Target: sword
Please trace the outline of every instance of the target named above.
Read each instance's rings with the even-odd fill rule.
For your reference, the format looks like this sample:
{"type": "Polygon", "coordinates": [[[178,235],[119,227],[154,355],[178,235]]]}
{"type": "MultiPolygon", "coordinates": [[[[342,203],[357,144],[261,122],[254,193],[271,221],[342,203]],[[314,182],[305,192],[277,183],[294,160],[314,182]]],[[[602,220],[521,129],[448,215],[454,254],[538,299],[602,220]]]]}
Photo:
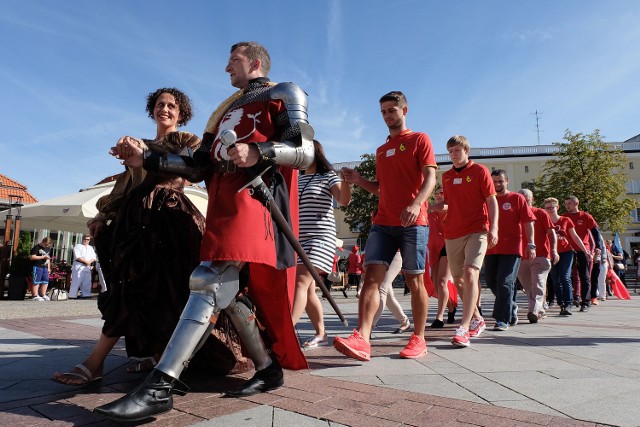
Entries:
{"type": "MultiPolygon", "coordinates": [[[[337,305],[323,281],[308,257],[282,213],[275,202],[273,196],[261,177],[272,166],[269,166],[255,176],[251,174],[251,170],[244,169],[249,176],[250,181],[244,186],[238,190],[238,193],[248,188],[251,195],[261,202],[270,212],[273,219],[308,270],[325,297],[332,307],[344,326],[348,326],[348,322],[337,305]]],[[[220,137],[222,144],[229,148],[235,147],[237,136],[234,130],[225,130],[221,132],[220,137]]]]}

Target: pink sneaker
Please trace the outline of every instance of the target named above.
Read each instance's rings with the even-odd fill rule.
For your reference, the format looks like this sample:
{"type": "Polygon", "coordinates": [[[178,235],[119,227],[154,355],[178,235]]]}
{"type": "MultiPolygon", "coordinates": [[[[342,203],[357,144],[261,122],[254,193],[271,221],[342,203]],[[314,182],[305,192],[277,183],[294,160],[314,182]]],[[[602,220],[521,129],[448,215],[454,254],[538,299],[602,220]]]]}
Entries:
{"type": "Polygon", "coordinates": [[[468,347],[470,344],[470,339],[469,333],[466,329],[462,327],[458,327],[454,336],[451,341],[454,346],[461,347],[468,347]]]}
{"type": "Polygon", "coordinates": [[[349,357],[362,361],[370,361],[370,343],[364,340],[364,339],[358,331],[355,328],[351,336],[345,339],[346,338],[335,337],[333,344],[334,348],[341,353],[349,357]]]}
{"type": "Polygon", "coordinates": [[[427,354],[426,342],[423,338],[416,335],[412,334],[408,344],[406,346],[399,354],[401,358],[418,358],[423,356],[427,354]]]}
{"type": "Polygon", "coordinates": [[[486,329],[486,324],[484,320],[484,319],[477,320],[478,319],[472,319],[470,323],[469,334],[470,337],[479,337],[486,329]]]}

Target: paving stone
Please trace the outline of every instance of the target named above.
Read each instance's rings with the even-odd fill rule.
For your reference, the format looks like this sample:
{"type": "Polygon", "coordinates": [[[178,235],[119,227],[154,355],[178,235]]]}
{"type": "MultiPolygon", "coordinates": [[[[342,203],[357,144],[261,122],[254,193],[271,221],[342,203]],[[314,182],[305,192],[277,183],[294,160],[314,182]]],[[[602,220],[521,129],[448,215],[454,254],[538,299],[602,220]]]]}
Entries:
{"type": "MultiPolygon", "coordinates": [[[[279,425],[311,426],[330,425],[400,425],[504,426],[515,425],[584,426],[605,425],[636,426],[640,417],[640,396],[637,390],[640,367],[637,362],[640,340],[640,298],[628,301],[608,301],[585,315],[566,320],[553,313],[538,325],[521,324],[502,334],[489,331],[466,349],[456,349],[448,343],[454,326],[427,332],[429,356],[415,360],[401,360],[397,354],[409,337],[390,334],[397,322],[389,317],[373,335],[374,356],[371,362],[363,363],[346,358],[327,345],[306,353],[313,370],[285,371],[285,386],[272,392],[241,399],[220,398],[220,392],[243,383],[253,372],[216,379],[186,370],[184,377],[192,387],[192,393],[174,398],[174,410],[154,418],[152,424],[160,426],[215,425],[279,425]]],[[[54,317],[49,310],[36,322],[23,319],[2,319],[12,302],[0,301],[0,340],[3,344],[0,361],[0,425],[116,425],[91,412],[95,407],[113,401],[135,387],[145,376],[125,374],[128,362],[121,339],[107,359],[103,381],[89,387],[68,387],[49,380],[55,370],[70,369],[91,351],[102,325],[93,300],[90,314],[57,313],[54,317]]],[[[329,336],[348,335],[341,323],[328,316],[326,323],[329,336]]],[[[352,322],[356,317],[357,301],[351,299],[345,304],[338,302],[352,322]]],[[[485,293],[483,306],[490,312],[491,294],[485,293]]],[[[409,297],[400,296],[401,305],[409,308],[409,297]]],[[[299,323],[312,335],[307,318],[299,323]]],[[[79,305],[69,304],[64,310],[84,309],[79,305]]],[[[433,303],[428,316],[434,317],[433,303]]]]}

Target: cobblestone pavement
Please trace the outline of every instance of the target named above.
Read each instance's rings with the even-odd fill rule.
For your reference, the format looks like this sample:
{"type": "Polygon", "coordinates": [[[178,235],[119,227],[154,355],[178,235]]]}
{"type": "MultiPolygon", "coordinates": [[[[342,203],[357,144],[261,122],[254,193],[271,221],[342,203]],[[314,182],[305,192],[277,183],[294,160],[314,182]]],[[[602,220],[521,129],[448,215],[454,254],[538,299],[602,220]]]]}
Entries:
{"type": "MultiPolygon", "coordinates": [[[[187,396],[175,398],[174,411],[145,421],[155,426],[336,426],[592,426],[601,425],[640,426],[640,301],[632,291],[632,300],[622,301],[615,298],[602,302],[587,313],[576,313],[568,318],[560,318],[557,309],[549,309],[549,316],[537,324],[529,324],[526,318],[526,302],[521,294],[519,324],[505,332],[488,331],[467,349],[456,349],[449,344],[455,325],[438,330],[427,329],[428,356],[415,360],[400,359],[397,354],[406,344],[409,334],[393,335],[397,324],[386,311],[372,338],[372,361],[364,363],[345,358],[328,345],[306,352],[311,370],[285,373],[285,386],[271,392],[243,399],[221,398],[222,391],[240,385],[248,375],[218,378],[187,371],[183,378],[193,389],[187,396]]],[[[127,374],[125,367],[129,364],[121,340],[106,361],[103,380],[84,388],[64,386],[50,380],[54,371],[69,369],[87,355],[99,334],[101,323],[95,300],[54,302],[16,301],[1,300],[0,308],[0,425],[58,426],[117,425],[91,412],[93,408],[117,398],[140,381],[142,374],[127,374]]],[[[346,300],[339,291],[334,296],[353,327],[357,316],[357,300],[353,291],[346,300]]],[[[324,301],[329,337],[349,335],[350,331],[341,324],[324,301]]],[[[297,327],[302,341],[313,334],[306,316],[297,327]]],[[[484,313],[490,313],[493,297],[485,291],[483,297],[484,313]]],[[[410,307],[410,298],[395,290],[405,311],[410,307]]],[[[436,303],[432,298],[429,320],[433,320],[436,303]]]]}

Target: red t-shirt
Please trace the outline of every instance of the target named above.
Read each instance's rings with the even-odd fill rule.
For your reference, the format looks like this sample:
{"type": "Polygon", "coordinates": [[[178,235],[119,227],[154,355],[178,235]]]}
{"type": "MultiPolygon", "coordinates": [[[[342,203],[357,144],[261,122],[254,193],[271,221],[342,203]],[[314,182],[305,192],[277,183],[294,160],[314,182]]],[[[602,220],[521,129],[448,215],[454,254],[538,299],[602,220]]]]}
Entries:
{"type": "Polygon", "coordinates": [[[489,172],[485,166],[469,161],[466,167],[459,172],[452,168],[444,173],[442,178],[443,186],[443,193],[448,206],[448,210],[444,225],[444,239],[454,239],[478,232],[487,232],[489,228],[488,214],[486,204],[486,199],[495,194],[495,188],[489,172]]]}
{"type": "MultiPolygon", "coordinates": [[[[541,257],[550,258],[550,248],[551,250],[550,242],[548,238],[548,230],[554,228],[554,226],[545,210],[534,207],[529,207],[536,218],[534,225],[534,243],[536,246],[536,256],[541,257]]],[[[526,253],[527,243],[525,238],[526,234],[524,229],[524,225],[522,225],[522,254],[526,253]]]]}
{"type": "MultiPolygon", "coordinates": [[[[378,211],[374,219],[373,224],[389,226],[401,226],[400,219],[401,212],[414,201],[424,180],[422,169],[426,166],[437,168],[432,145],[427,133],[413,132],[408,129],[394,137],[388,137],[386,143],[378,148],[376,154],[376,178],[380,187],[380,196],[378,204],[378,211]]],[[[423,204],[415,225],[427,225],[426,204],[423,204]]]]}
{"type": "Polygon", "coordinates": [[[525,199],[521,194],[514,192],[510,192],[505,195],[498,195],[497,198],[499,217],[498,215],[498,241],[497,245],[487,250],[486,255],[500,254],[503,255],[523,255],[522,248],[522,239],[526,239],[526,235],[523,236],[522,224],[536,220],[536,219],[525,199]]]}
{"type": "Polygon", "coordinates": [[[562,253],[567,252],[573,250],[572,246],[569,242],[572,240],[569,234],[569,230],[575,228],[573,223],[571,219],[564,216],[560,216],[557,222],[554,223],[554,227],[556,231],[557,237],[557,249],[558,253],[562,253]]]}
{"type": "MultiPolygon", "coordinates": [[[[575,227],[575,230],[577,234],[583,242],[588,251],[592,249],[589,236],[592,229],[598,226],[598,225],[594,219],[589,213],[583,211],[579,211],[576,213],[565,212],[562,216],[564,216],[571,219],[575,227]]],[[[570,239],[568,241],[574,250],[579,250],[576,244],[570,239]]]]}

